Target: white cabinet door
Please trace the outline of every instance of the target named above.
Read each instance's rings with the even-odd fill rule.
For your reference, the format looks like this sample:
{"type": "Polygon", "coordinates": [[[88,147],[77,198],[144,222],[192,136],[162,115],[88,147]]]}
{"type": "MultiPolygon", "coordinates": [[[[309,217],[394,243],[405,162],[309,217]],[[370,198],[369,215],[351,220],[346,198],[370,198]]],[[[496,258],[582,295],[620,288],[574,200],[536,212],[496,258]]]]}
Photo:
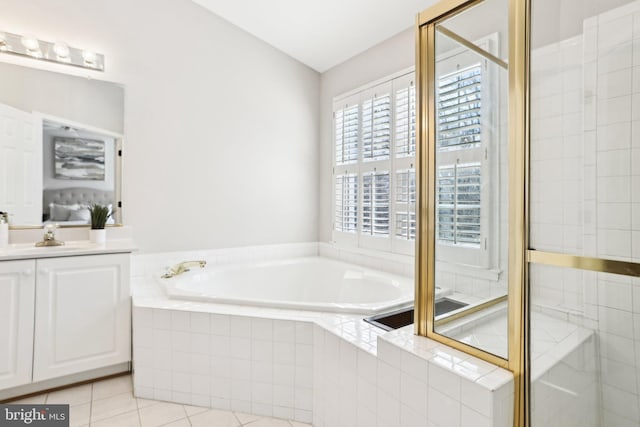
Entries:
{"type": "Polygon", "coordinates": [[[35,261],[0,261],[0,390],[30,383],[32,371],[33,330],[34,322],[35,261]]]}
{"type": "Polygon", "coordinates": [[[34,382],[130,361],[130,309],[129,286],[129,254],[113,254],[109,255],[83,256],[37,260],[36,306],[33,375],[34,382]]]}

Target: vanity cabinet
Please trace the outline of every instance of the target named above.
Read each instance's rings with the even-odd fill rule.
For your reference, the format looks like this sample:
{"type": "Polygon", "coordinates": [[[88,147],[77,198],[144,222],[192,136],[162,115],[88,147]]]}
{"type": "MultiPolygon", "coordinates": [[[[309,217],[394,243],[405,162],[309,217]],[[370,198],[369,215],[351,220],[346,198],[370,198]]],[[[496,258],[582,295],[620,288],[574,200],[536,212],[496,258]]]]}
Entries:
{"type": "Polygon", "coordinates": [[[30,383],[32,379],[33,330],[34,324],[35,260],[30,260],[0,262],[0,390],[30,383]]]}
{"type": "Polygon", "coordinates": [[[130,335],[129,258],[128,254],[99,255],[41,259],[37,261],[33,378],[35,382],[130,361],[130,335]]]}
{"type": "Polygon", "coordinates": [[[71,256],[12,261],[0,261],[0,351],[0,390],[41,382],[45,387],[53,381],[58,381],[52,386],[78,381],[74,374],[86,376],[90,371],[128,363],[130,359],[130,322],[129,253],[71,256]]]}

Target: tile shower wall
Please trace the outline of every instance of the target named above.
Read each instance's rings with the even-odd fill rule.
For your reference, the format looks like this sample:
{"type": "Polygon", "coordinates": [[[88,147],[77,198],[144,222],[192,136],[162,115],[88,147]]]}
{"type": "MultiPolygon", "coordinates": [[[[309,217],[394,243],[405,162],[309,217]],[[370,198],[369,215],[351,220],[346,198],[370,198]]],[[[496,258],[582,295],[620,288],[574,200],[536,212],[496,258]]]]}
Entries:
{"type": "MultiPolygon", "coordinates": [[[[533,248],[546,251],[582,254],[584,233],[583,228],[584,193],[583,174],[584,163],[582,118],[583,102],[581,85],[582,77],[582,36],[536,49],[532,52],[531,125],[531,230],[530,241],[533,248]]],[[[554,277],[536,281],[536,286],[531,288],[535,303],[554,307],[559,306],[571,312],[582,312],[583,291],[578,277],[554,277]]]]}
{"type": "MultiPolygon", "coordinates": [[[[636,262],[640,261],[640,200],[633,188],[640,188],[640,2],[634,1],[624,6],[585,20],[581,36],[535,50],[532,54],[532,205],[531,244],[536,249],[636,262]]],[[[598,362],[601,380],[602,425],[611,426],[637,425],[640,415],[640,281],[635,278],[539,265],[531,274],[534,309],[597,330],[598,362]]]]}

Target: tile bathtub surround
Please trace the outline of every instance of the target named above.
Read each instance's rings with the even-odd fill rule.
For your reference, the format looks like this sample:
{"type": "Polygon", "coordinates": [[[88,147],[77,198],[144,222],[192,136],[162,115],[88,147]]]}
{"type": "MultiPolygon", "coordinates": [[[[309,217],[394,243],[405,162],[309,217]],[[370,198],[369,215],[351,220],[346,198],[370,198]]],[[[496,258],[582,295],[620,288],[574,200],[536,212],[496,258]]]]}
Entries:
{"type": "Polygon", "coordinates": [[[308,322],[158,309],[136,308],[134,314],[134,376],[136,396],[141,397],[250,413],[266,416],[294,419],[304,422],[311,421],[311,404],[313,392],[312,375],[313,370],[312,327],[308,322]]]}
{"type": "Polygon", "coordinates": [[[508,425],[512,410],[511,373],[424,338],[414,336],[411,329],[387,333],[366,323],[358,316],[288,311],[292,318],[284,319],[285,311],[236,307],[237,313],[255,313],[251,316],[230,313],[233,306],[173,302],[173,307],[155,308],[138,306],[134,297],[134,374],[135,396],[291,419],[326,427],[386,425],[410,426],[418,423],[449,426],[508,425]],[[459,384],[459,391],[450,390],[451,379],[459,384]],[[205,310],[205,305],[209,312],[189,312],[177,308],[205,310]],[[214,312],[219,308],[230,310],[222,314],[214,312]]]}
{"type": "MultiPolygon", "coordinates": [[[[132,280],[134,310],[133,315],[134,379],[136,396],[292,419],[327,427],[384,425],[393,426],[431,425],[452,427],[487,425],[500,427],[510,425],[513,405],[512,375],[506,371],[428,339],[413,335],[412,326],[388,333],[363,321],[362,316],[169,300],[153,279],[138,277],[132,280]]],[[[555,338],[559,329],[571,333],[577,326],[555,320],[549,331],[555,338]]],[[[549,367],[563,360],[555,353],[549,367]]],[[[471,335],[471,330],[460,332],[471,335]]]]}
{"type": "Polygon", "coordinates": [[[307,424],[283,419],[263,417],[237,412],[214,410],[204,407],[178,404],[133,397],[132,382],[130,374],[39,395],[11,402],[29,404],[70,404],[70,426],[121,427],[126,425],[132,427],[183,426],[196,426],[209,427],[214,426],[239,427],[243,426],[264,427],[311,427],[307,424]]]}

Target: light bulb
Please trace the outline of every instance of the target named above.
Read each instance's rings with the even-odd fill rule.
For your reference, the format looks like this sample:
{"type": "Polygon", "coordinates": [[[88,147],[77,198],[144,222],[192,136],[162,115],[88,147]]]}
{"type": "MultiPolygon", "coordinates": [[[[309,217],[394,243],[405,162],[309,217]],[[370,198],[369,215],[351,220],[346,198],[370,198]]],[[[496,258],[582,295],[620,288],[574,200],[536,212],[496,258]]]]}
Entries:
{"type": "Polygon", "coordinates": [[[56,55],[58,59],[66,60],[69,59],[70,50],[67,44],[63,42],[58,42],[53,45],[53,50],[56,55]]]}
{"type": "Polygon", "coordinates": [[[82,55],[84,60],[86,64],[91,65],[95,65],[97,56],[95,55],[97,54],[91,51],[83,51],[82,55]]]}
{"type": "Polygon", "coordinates": [[[27,49],[28,53],[32,54],[38,52],[40,47],[39,44],[38,40],[34,37],[30,36],[22,36],[21,41],[22,45],[27,49]]]}

